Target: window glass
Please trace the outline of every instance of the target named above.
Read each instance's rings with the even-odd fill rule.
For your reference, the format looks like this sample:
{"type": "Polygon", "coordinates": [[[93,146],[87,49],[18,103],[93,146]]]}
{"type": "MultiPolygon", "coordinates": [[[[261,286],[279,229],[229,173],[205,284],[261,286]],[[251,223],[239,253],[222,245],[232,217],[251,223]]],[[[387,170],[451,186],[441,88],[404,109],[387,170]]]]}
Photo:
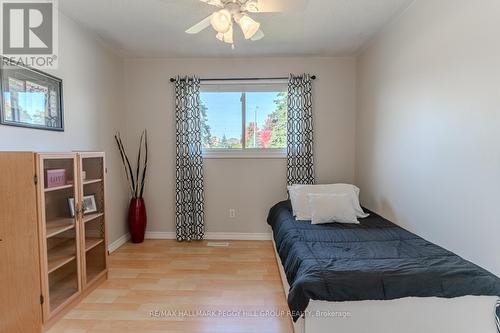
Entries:
{"type": "Polygon", "coordinates": [[[242,149],[242,106],[241,102],[242,92],[201,92],[201,103],[200,107],[201,111],[202,127],[202,140],[203,148],[238,149],[242,149]]]}
{"type": "Polygon", "coordinates": [[[287,97],[285,92],[248,92],[246,95],[246,117],[245,132],[246,148],[286,148],[287,122],[287,97]]]}
{"type": "Polygon", "coordinates": [[[251,86],[244,86],[240,85],[212,86],[202,91],[200,95],[201,101],[202,138],[203,148],[216,150],[221,149],[227,150],[232,149],[238,150],[247,149],[281,149],[286,147],[287,123],[287,94],[284,87],[280,85],[263,87],[251,86]]]}

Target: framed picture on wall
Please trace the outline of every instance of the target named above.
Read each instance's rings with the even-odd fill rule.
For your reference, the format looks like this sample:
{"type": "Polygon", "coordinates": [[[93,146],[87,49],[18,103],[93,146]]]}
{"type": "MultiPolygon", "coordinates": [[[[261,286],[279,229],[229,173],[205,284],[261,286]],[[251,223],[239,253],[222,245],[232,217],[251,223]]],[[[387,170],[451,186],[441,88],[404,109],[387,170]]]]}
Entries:
{"type": "Polygon", "coordinates": [[[6,58],[2,57],[0,65],[0,85],[1,89],[0,100],[0,124],[5,125],[24,127],[57,131],[64,131],[62,84],[61,79],[35,69],[18,65],[11,62],[6,58]]]}

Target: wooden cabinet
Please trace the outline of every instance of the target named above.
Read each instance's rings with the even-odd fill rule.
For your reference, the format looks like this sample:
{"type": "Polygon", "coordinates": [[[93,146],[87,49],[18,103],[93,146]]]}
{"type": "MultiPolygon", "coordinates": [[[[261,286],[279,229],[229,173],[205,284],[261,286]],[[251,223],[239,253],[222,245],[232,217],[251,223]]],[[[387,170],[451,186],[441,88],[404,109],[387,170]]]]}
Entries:
{"type": "Polygon", "coordinates": [[[31,153],[0,153],[0,332],[19,333],[25,333],[40,332],[42,325],[42,316],[40,302],[40,279],[36,193],[36,188],[34,180],[35,170],[35,155],[31,153]]]}
{"type": "MultiPolygon", "coordinates": [[[[0,233],[2,252],[7,254],[7,263],[12,262],[17,270],[11,272],[3,269],[0,274],[2,288],[16,293],[20,291],[30,294],[16,303],[9,304],[9,309],[21,309],[33,303],[26,315],[36,321],[40,316],[46,328],[56,320],[74,303],[91,290],[107,276],[107,247],[105,203],[105,157],[103,153],[73,152],[71,153],[0,153],[0,159],[2,168],[0,173],[2,208],[0,212],[2,219],[0,233]],[[24,285],[17,288],[8,285],[12,282],[23,281],[24,285]],[[26,289],[28,278],[34,290],[30,291],[26,289]],[[26,265],[29,257],[32,265],[26,265]]],[[[26,329],[19,332],[36,332],[41,331],[36,329],[30,330],[26,329]]],[[[2,307],[6,303],[2,300],[2,307]]]]}

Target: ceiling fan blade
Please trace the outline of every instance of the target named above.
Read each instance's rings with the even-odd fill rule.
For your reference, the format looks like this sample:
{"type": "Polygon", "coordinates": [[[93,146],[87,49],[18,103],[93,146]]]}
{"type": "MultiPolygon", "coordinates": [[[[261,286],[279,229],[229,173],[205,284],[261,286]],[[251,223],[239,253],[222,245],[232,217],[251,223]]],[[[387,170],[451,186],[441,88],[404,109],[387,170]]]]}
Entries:
{"type": "Polygon", "coordinates": [[[308,4],[309,0],[258,0],[258,13],[275,12],[279,12],[302,11],[306,9],[308,4]]]}
{"type": "Polygon", "coordinates": [[[260,28],[251,39],[253,41],[257,41],[261,39],[266,35],[264,33],[260,28]]]}
{"type": "Polygon", "coordinates": [[[224,2],[223,4],[222,0],[199,0],[201,1],[210,5],[211,5],[222,8],[224,7],[224,2]]]}
{"type": "Polygon", "coordinates": [[[196,34],[200,32],[210,26],[211,16],[211,15],[191,27],[185,31],[186,33],[191,34],[196,34]]]}

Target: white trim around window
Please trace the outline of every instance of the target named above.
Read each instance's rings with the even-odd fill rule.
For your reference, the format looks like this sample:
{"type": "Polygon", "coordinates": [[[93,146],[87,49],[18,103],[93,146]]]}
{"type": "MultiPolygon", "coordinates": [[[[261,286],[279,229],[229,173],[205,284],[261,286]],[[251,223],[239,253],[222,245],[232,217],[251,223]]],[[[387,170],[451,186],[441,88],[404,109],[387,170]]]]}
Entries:
{"type": "Polygon", "coordinates": [[[273,149],[269,148],[265,149],[249,149],[251,148],[243,149],[208,149],[204,148],[202,154],[204,159],[286,159],[287,154],[286,152],[286,148],[278,149],[273,149]]]}

